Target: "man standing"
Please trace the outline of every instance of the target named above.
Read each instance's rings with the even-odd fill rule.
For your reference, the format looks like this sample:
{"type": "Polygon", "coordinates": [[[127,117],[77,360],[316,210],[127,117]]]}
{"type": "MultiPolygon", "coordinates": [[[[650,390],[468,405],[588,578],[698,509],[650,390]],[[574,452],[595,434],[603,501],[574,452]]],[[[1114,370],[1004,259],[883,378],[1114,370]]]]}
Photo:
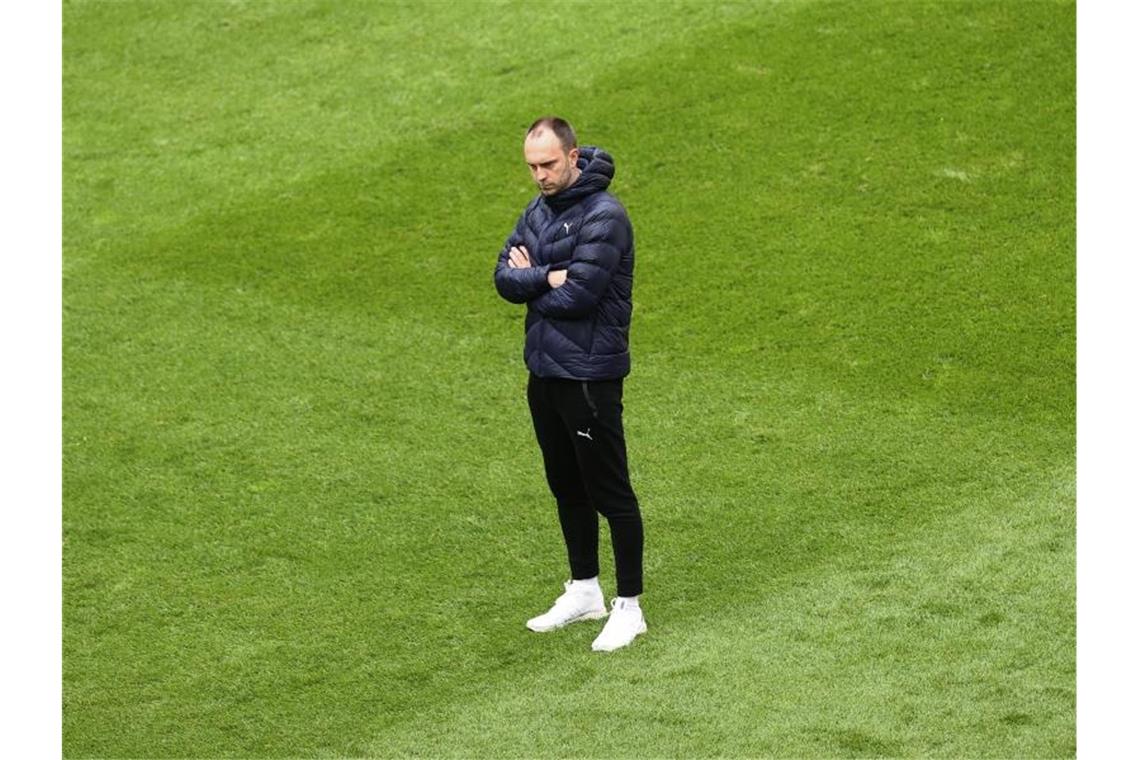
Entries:
{"type": "Polygon", "coordinates": [[[607,190],[615,171],[611,155],[594,146],[579,147],[572,127],[559,117],[544,117],[530,125],[524,143],[524,156],[540,193],[528,204],[498,257],[494,279],[499,295],[513,303],[526,304],[524,358],[530,374],[526,395],[568,554],[571,578],[548,612],[526,621],[530,631],[547,632],[577,621],[604,618],[607,612],[598,577],[598,513],[608,520],[616,568],[617,598],[613,600],[608,621],[591,647],[596,651],[611,651],[627,645],[647,628],[641,609],[643,530],[638,502],[629,481],[622,417],[622,383],[630,368],[628,337],[631,318],[634,257],[633,231],[624,207],[607,190]]]}

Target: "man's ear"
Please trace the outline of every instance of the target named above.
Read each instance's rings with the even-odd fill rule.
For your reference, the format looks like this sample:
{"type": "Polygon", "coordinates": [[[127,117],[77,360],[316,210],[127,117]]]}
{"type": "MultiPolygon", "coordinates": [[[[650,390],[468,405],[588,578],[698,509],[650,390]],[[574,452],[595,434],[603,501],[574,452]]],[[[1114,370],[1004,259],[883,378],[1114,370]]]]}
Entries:
{"type": "Polygon", "coordinates": [[[567,155],[571,165],[576,167],[579,154],[579,149],[576,147],[570,150],[567,155]]]}

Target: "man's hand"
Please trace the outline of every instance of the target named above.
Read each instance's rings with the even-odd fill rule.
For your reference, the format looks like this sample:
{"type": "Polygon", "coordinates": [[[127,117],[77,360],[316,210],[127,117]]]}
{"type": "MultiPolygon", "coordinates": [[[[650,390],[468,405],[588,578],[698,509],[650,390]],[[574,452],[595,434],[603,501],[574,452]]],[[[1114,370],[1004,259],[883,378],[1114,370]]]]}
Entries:
{"type": "Polygon", "coordinates": [[[508,264],[509,268],[527,268],[531,266],[531,262],[529,258],[529,254],[525,246],[511,247],[509,254],[509,260],[508,264]]]}
{"type": "Polygon", "coordinates": [[[553,270],[548,272],[547,279],[549,285],[553,288],[557,288],[561,286],[566,282],[567,276],[567,270],[553,270]]]}

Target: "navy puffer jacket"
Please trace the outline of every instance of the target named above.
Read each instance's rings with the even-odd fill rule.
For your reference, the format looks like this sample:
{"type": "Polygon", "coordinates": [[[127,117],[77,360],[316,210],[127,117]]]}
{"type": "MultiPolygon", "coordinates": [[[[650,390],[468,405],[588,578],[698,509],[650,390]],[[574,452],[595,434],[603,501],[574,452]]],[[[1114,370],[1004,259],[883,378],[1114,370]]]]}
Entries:
{"type": "Polygon", "coordinates": [[[628,340],[631,319],[634,258],[633,231],[625,209],[607,190],[615,172],[612,157],[600,148],[585,145],[579,149],[578,167],[582,173],[574,184],[553,196],[538,195],[525,209],[499,255],[494,278],[499,295],[513,303],[526,303],[524,359],[529,370],[537,376],[583,380],[605,380],[625,377],[631,368],[628,340]],[[531,268],[509,268],[509,248],[522,245],[530,252],[531,268]],[[567,279],[561,287],[551,289],[546,278],[550,270],[567,269],[567,279]]]}

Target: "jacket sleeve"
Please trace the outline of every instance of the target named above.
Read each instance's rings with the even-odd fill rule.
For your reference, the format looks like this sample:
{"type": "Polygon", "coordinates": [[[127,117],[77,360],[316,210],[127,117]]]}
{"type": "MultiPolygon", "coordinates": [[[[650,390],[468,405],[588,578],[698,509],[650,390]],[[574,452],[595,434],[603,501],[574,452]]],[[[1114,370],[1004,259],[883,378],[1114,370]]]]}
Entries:
{"type": "Polygon", "coordinates": [[[498,257],[494,274],[494,280],[496,288],[501,297],[512,303],[525,303],[551,289],[546,279],[549,269],[547,265],[522,268],[510,268],[509,263],[509,252],[512,247],[522,244],[526,214],[525,210],[520,217],[513,232],[509,236],[498,257]]]}
{"type": "Polygon", "coordinates": [[[562,318],[581,318],[591,313],[605,292],[620,261],[622,252],[630,247],[631,237],[628,221],[620,211],[608,209],[600,214],[584,221],[567,272],[567,279],[563,285],[549,290],[531,302],[532,306],[546,316],[562,318]]]}

